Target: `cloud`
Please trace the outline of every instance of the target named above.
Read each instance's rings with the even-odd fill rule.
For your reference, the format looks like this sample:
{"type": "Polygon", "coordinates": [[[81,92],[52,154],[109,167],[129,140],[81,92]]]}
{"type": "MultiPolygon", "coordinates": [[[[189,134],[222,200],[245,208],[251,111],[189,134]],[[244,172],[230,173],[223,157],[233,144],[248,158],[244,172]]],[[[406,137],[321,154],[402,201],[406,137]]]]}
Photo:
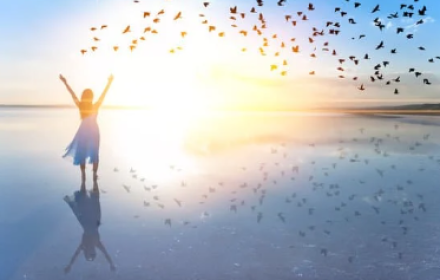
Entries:
{"type": "Polygon", "coordinates": [[[433,17],[427,16],[429,17],[423,18],[423,24],[417,24],[417,22],[413,19],[409,20],[402,20],[402,23],[408,24],[404,27],[406,31],[412,31],[413,33],[417,32],[419,28],[425,24],[429,23],[433,23],[436,21],[433,17]]]}

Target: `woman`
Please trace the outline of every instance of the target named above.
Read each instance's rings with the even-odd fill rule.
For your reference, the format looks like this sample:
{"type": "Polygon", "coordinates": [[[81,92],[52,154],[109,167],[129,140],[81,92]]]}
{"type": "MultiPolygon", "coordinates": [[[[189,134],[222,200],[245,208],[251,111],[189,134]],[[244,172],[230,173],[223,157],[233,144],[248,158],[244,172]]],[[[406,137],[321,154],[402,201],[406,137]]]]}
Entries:
{"type": "Polygon", "coordinates": [[[101,210],[99,198],[99,189],[97,181],[95,181],[92,192],[87,191],[84,185],[81,185],[80,191],[76,191],[73,196],[65,196],[64,199],[71,209],[83,229],[83,233],[81,241],[73,255],[69,263],[65,268],[65,273],[70,272],[71,268],[80,252],[83,251],[84,256],[87,261],[94,261],[97,255],[96,249],[100,250],[110,265],[110,269],[113,271],[116,269],[110,256],[100,239],[99,228],[101,224],[101,210]]]}
{"type": "Polygon", "coordinates": [[[64,77],[60,74],[60,79],[65,85],[68,91],[71,95],[77,107],[79,108],[81,120],[82,120],[78,130],[71,143],[69,144],[63,157],[69,156],[73,157],[73,165],[80,165],[82,184],[85,184],[86,177],[85,174],[85,169],[87,158],[90,164],[93,164],[93,179],[95,182],[98,178],[97,174],[99,163],[99,149],[100,139],[99,128],[97,122],[97,117],[98,111],[102,103],[113,80],[112,74],[108,79],[108,82],[103,92],[96,103],[93,103],[93,91],[90,89],[85,89],[81,96],[81,100],[79,100],[69,85],[64,77]]]}

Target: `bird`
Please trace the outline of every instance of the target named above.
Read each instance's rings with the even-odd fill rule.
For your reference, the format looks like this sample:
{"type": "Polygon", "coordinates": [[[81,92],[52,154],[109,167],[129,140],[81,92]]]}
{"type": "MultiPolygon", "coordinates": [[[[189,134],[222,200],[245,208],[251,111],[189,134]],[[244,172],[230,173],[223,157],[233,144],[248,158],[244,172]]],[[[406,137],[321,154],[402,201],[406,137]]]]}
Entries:
{"type": "Polygon", "coordinates": [[[286,1],[287,0],[279,0],[277,3],[278,6],[283,6],[286,1]]]}
{"type": "Polygon", "coordinates": [[[259,212],[257,216],[257,222],[260,223],[263,217],[263,213],[261,212],[259,212]]]}
{"type": "Polygon", "coordinates": [[[380,11],[380,5],[379,4],[375,6],[371,13],[375,13],[379,11],[380,11]]]}
{"type": "Polygon", "coordinates": [[[170,228],[171,226],[171,220],[172,219],[168,218],[166,219],[165,219],[164,223],[165,225],[169,225],[170,228]]]}
{"type": "Polygon", "coordinates": [[[174,199],[174,200],[179,207],[183,206],[182,205],[181,201],[176,199],[174,199]]]}
{"type": "Polygon", "coordinates": [[[426,6],[423,6],[421,10],[420,8],[418,11],[419,16],[425,16],[426,14],[427,9],[426,6]]]}
{"type": "Polygon", "coordinates": [[[378,50],[382,48],[384,48],[384,43],[382,40],[378,46],[377,44],[376,50],[378,50]]]}
{"type": "Polygon", "coordinates": [[[183,13],[179,11],[174,18],[174,20],[180,19],[182,14],[183,13]]]}
{"type": "Polygon", "coordinates": [[[277,215],[282,222],[285,223],[286,222],[285,219],[284,214],[280,212],[280,213],[277,214],[277,215]]]}
{"type": "Polygon", "coordinates": [[[127,33],[131,31],[130,29],[130,25],[129,25],[124,29],[123,34],[127,33]]]}

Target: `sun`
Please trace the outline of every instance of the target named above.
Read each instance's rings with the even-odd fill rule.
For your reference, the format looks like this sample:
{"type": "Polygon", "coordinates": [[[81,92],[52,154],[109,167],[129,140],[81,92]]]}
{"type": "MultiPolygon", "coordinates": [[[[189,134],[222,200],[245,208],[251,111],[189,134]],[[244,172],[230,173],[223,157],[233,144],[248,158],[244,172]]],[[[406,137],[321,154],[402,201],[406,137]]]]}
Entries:
{"type": "Polygon", "coordinates": [[[158,49],[154,54],[141,52],[113,57],[104,57],[99,61],[95,60],[89,64],[83,66],[94,79],[86,82],[99,92],[102,82],[106,80],[102,73],[113,73],[115,78],[111,90],[106,99],[106,104],[113,104],[121,106],[138,106],[145,107],[151,110],[165,112],[171,115],[186,113],[194,113],[209,110],[210,104],[209,90],[219,85],[207,82],[202,73],[211,66],[203,65],[204,61],[193,57],[184,52],[173,56],[158,49]]]}
{"type": "Polygon", "coordinates": [[[171,60],[167,57],[161,61],[167,61],[166,65],[171,67],[155,71],[153,79],[147,82],[150,92],[144,96],[136,98],[140,102],[151,108],[151,110],[162,112],[172,115],[186,113],[194,113],[208,110],[209,104],[208,96],[203,88],[203,82],[198,76],[198,71],[194,61],[191,63],[184,57],[171,60]]]}

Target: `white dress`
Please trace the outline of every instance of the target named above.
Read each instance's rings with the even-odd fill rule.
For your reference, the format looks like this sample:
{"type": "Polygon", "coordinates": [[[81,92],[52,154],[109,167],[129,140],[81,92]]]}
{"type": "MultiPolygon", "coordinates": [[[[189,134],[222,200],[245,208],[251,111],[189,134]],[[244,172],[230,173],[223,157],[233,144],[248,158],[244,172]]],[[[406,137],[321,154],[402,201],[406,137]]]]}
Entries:
{"type": "Polygon", "coordinates": [[[66,149],[66,151],[62,158],[73,157],[73,165],[79,165],[83,163],[87,163],[87,159],[90,164],[99,162],[99,154],[100,136],[99,127],[97,123],[97,113],[95,112],[82,120],[80,125],[73,139],[66,149]]]}

